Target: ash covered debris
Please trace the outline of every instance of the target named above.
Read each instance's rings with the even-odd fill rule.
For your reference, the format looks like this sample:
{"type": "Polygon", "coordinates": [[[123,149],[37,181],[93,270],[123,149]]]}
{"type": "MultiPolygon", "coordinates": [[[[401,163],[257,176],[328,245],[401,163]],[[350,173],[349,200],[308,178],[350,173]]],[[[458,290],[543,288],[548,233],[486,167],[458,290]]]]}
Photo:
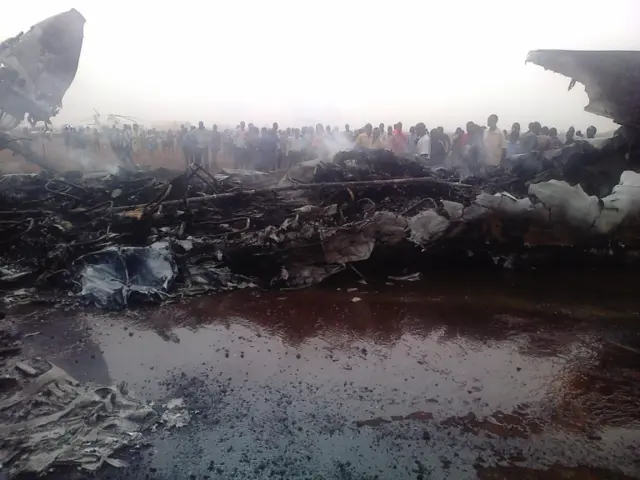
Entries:
{"type": "Polygon", "coordinates": [[[419,157],[399,157],[387,150],[338,152],[333,162],[309,161],[292,167],[285,176],[232,170],[213,175],[198,166],[181,175],[162,170],[84,176],[76,171],[59,177],[44,173],[0,176],[1,286],[6,293],[30,286],[39,296],[67,291],[102,307],[121,308],[138,301],[166,301],[205,292],[257,286],[268,288],[303,288],[344,270],[369,276],[404,275],[407,269],[427,269],[446,259],[484,258],[502,265],[540,255],[550,257],[569,251],[625,258],[639,248],[637,214],[640,209],[640,179],[637,149],[619,134],[597,148],[583,140],[558,150],[517,155],[497,167],[488,167],[462,181],[459,169],[430,166],[419,157]]]}
{"type": "Polygon", "coordinates": [[[19,357],[20,350],[9,348],[19,346],[19,332],[13,331],[15,327],[0,322],[0,393],[0,468],[6,478],[23,478],[26,474],[44,475],[57,467],[70,467],[87,472],[95,472],[103,466],[124,467],[127,463],[113,456],[123,448],[138,448],[144,445],[150,430],[163,426],[167,428],[184,426],[190,419],[188,408],[181,399],[171,399],[160,408],[136,398],[125,383],[110,385],[99,385],[79,382],[62,369],[40,358],[19,357]]]}

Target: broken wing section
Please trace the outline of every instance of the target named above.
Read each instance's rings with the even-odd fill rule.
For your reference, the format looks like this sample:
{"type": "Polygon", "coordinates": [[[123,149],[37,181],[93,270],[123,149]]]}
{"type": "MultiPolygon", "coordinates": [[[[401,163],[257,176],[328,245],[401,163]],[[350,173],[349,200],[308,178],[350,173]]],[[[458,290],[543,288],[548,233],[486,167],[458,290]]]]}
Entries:
{"type": "Polygon", "coordinates": [[[15,128],[27,115],[30,122],[47,121],[58,113],[61,107],[63,97],[76,76],[82,46],[85,19],[75,8],[46,19],[33,26],[29,31],[0,43],[0,129],[15,128]]]}
{"type": "Polygon", "coordinates": [[[621,125],[640,125],[640,52],[632,51],[581,51],[559,50],[535,50],[528,54],[526,61],[571,78],[570,89],[576,81],[585,85],[585,89],[589,99],[589,104],[585,107],[585,111],[610,118],[621,125]]]}

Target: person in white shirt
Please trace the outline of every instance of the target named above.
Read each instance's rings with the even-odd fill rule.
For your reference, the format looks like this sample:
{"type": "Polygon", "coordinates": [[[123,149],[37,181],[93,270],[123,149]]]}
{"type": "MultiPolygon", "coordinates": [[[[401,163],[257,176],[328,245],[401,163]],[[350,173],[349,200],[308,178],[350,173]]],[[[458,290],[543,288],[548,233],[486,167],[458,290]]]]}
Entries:
{"type": "Polygon", "coordinates": [[[304,138],[300,134],[300,129],[295,128],[293,132],[293,136],[289,138],[289,142],[287,152],[301,152],[304,150],[306,143],[304,138]]]}
{"type": "Polygon", "coordinates": [[[506,150],[507,146],[505,136],[501,129],[497,127],[498,119],[498,115],[493,114],[488,117],[487,124],[489,128],[484,131],[485,160],[485,164],[493,166],[498,166],[506,156],[506,150]]]}
{"type": "Polygon", "coordinates": [[[431,151],[431,141],[426,127],[424,123],[420,122],[421,123],[416,124],[415,129],[417,140],[415,151],[416,154],[421,155],[430,155],[431,151]]]}
{"type": "Polygon", "coordinates": [[[245,128],[245,122],[241,121],[238,127],[235,131],[233,136],[234,152],[234,164],[235,168],[242,168],[246,167],[249,161],[249,154],[247,148],[247,131],[245,128]]]}
{"type": "Polygon", "coordinates": [[[387,140],[387,136],[384,123],[380,123],[378,129],[379,127],[380,135],[380,143],[382,144],[386,144],[387,140]]]}

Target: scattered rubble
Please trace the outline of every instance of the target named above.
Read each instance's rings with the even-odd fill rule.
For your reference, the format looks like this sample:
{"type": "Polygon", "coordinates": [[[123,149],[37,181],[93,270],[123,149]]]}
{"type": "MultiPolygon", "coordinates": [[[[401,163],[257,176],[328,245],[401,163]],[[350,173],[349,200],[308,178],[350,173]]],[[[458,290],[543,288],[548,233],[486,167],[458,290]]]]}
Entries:
{"type": "Polygon", "coordinates": [[[104,386],[79,382],[60,368],[40,358],[20,358],[18,334],[3,326],[0,342],[3,354],[0,358],[0,468],[10,479],[25,474],[42,475],[59,466],[72,466],[92,473],[106,464],[121,468],[127,464],[113,456],[119,449],[143,446],[146,432],[160,424],[166,427],[183,426],[189,422],[190,414],[182,399],[169,400],[160,410],[129,393],[126,383],[104,386]]]}
{"type": "Polygon", "coordinates": [[[363,279],[370,275],[400,277],[443,258],[491,258],[493,263],[513,267],[515,260],[568,248],[575,252],[613,256],[637,250],[640,203],[640,179],[637,150],[618,135],[596,148],[585,140],[557,151],[514,156],[504,165],[464,179],[457,169],[431,168],[415,158],[401,158],[388,151],[340,152],[332,162],[309,161],[296,166],[282,176],[227,169],[214,176],[199,168],[180,175],[166,170],[85,175],[73,171],[57,177],[47,173],[0,176],[0,224],[4,246],[0,258],[0,286],[7,292],[34,285],[40,293],[66,291],[102,307],[123,308],[131,302],[165,301],[187,295],[257,286],[288,289],[309,287],[345,269],[363,279]]]}

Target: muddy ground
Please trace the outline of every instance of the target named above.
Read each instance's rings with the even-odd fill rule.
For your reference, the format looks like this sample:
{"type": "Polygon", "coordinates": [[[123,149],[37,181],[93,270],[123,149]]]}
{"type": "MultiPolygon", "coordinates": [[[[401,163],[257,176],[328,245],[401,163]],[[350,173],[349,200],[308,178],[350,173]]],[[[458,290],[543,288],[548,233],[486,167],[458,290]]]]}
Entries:
{"type": "MultiPolygon", "coordinates": [[[[124,455],[132,464],[127,470],[103,470],[98,478],[157,479],[473,479],[618,479],[640,476],[640,306],[635,275],[577,273],[560,275],[441,275],[415,283],[364,285],[354,281],[295,292],[240,292],[191,300],[186,303],[114,314],[96,311],[16,310],[13,317],[24,333],[39,333],[25,339],[25,354],[46,356],[80,380],[103,382],[127,381],[131,389],[146,399],[158,402],[180,395],[194,414],[189,425],[183,429],[153,433],[148,447],[124,455]]],[[[74,478],[67,471],[48,478],[74,478]]]]}
{"type": "MultiPolygon", "coordinates": [[[[31,144],[33,150],[40,155],[56,169],[61,172],[69,170],[81,170],[85,168],[89,171],[97,171],[108,170],[119,163],[106,140],[101,143],[101,148],[97,151],[90,149],[81,151],[75,150],[69,151],[64,145],[61,138],[57,137],[50,141],[35,137],[31,144]],[[79,159],[83,155],[85,164],[79,159]]],[[[182,152],[177,148],[171,151],[164,152],[159,150],[152,154],[146,150],[135,155],[134,161],[142,167],[165,168],[178,171],[185,169],[185,162],[182,152]]],[[[14,155],[9,149],[0,150],[0,174],[8,173],[23,172],[31,173],[40,171],[41,168],[19,156],[14,155]]],[[[233,160],[227,156],[221,155],[218,162],[220,166],[232,166],[233,160]]]]}

